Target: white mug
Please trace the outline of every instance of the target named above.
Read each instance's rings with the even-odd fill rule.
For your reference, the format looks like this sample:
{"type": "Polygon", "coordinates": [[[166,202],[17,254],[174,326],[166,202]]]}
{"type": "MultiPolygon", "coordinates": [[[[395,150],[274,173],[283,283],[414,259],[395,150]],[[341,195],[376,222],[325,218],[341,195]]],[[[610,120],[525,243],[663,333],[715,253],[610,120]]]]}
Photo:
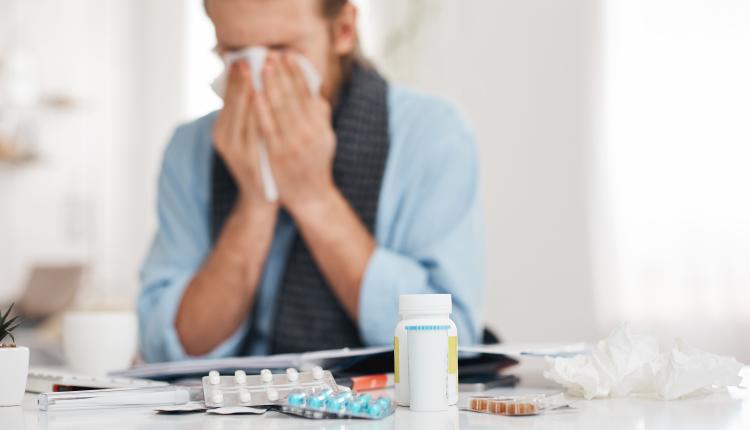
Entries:
{"type": "Polygon", "coordinates": [[[137,318],[133,312],[125,311],[72,311],[65,314],[63,324],[63,344],[65,355],[70,366],[75,371],[90,375],[103,375],[110,371],[130,367],[136,352],[137,344],[137,318]]]}

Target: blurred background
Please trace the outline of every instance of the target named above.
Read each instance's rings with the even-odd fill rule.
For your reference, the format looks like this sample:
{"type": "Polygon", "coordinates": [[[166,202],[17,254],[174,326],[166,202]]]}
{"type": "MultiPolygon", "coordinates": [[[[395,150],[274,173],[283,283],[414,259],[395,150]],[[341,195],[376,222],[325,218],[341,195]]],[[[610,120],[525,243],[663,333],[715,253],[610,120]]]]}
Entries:
{"type": "MultiPolygon", "coordinates": [[[[750,168],[750,2],[742,0],[359,0],[363,50],[391,80],[453,101],[474,128],[480,149],[483,196],[488,230],[485,322],[508,341],[594,340],[624,320],[662,335],[679,336],[695,346],[750,362],[750,168]]],[[[27,315],[53,328],[61,309],[132,309],[139,287],[137,272],[156,227],[155,204],[156,179],[163,150],[175,126],[221,106],[208,86],[222,66],[211,52],[215,36],[199,0],[0,0],[0,307],[16,300],[27,315]]]]}

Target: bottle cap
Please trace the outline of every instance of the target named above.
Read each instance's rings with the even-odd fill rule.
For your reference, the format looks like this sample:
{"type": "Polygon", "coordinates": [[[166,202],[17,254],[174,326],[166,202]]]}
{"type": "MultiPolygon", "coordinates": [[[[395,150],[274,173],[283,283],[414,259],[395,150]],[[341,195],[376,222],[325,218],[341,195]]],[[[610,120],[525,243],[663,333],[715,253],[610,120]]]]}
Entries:
{"type": "Polygon", "coordinates": [[[450,314],[452,311],[452,305],[451,294],[408,294],[399,296],[399,313],[403,315],[410,314],[450,314]]]}

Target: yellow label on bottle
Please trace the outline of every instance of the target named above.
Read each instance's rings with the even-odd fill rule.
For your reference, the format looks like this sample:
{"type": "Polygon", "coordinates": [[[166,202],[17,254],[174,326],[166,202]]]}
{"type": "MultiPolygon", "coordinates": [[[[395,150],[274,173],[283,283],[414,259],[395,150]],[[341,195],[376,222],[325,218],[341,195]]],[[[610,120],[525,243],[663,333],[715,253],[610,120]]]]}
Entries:
{"type": "Polygon", "coordinates": [[[399,371],[399,346],[398,337],[394,335],[394,380],[395,384],[400,382],[399,371]]]}
{"type": "Polygon", "coordinates": [[[458,361],[457,357],[458,345],[457,336],[448,336],[448,374],[458,374],[458,361]]]}

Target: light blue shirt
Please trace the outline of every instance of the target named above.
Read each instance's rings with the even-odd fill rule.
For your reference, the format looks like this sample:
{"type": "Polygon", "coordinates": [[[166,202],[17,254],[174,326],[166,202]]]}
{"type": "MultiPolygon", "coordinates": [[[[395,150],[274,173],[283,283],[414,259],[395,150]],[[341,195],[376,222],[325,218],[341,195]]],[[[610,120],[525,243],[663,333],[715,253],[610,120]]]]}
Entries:
{"type": "MultiPolygon", "coordinates": [[[[390,86],[388,95],[390,147],[380,192],[374,233],[377,247],[369,262],[361,287],[358,325],[362,339],[367,346],[391,344],[398,317],[398,297],[402,294],[429,293],[451,293],[453,301],[452,318],[457,325],[460,344],[471,344],[479,341],[484,269],[483,223],[481,218],[477,150],[472,133],[454,109],[443,101],[395,86],[390,86]]],[[[174,323],[183,292],[211,250],[210,225],[211,132],[216,114],[213,113],[177,128],[166,150],[158,184],[158,230],[141,270],[142,290],[138,300],[141,348],[144,359],[149,362],[189,359],[179,340],[174,323]]],[[[251,354],[267,354],[272,333],[273,311],[286,260],[296,229],[291,218],[281,216],[278,223],[257,292],[257,338],[250,340],[251,354]]],[[[249,314],[244,323],[227,339],[204,357],[222,357],[238,355],[251,320],[249,314]]]]}

